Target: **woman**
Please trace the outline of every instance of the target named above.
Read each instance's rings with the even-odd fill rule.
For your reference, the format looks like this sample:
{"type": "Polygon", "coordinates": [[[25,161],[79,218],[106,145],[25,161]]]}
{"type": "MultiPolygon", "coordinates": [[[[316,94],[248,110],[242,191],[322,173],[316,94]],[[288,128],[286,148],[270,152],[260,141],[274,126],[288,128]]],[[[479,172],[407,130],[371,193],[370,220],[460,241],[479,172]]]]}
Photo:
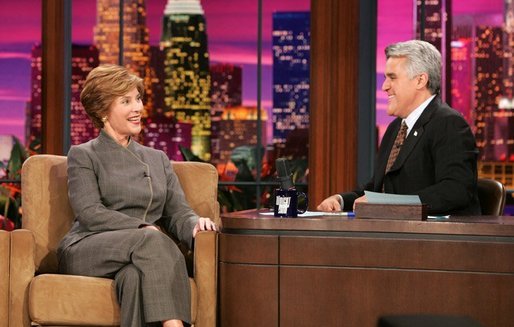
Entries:
{"type": "Polygon", "coordinates": [[[101,129],[99,137],[88,142],[71,148],[68,154],[68,177],[69,199],[76,218],[74,225],[61,242],[58,251],[60,272],[70,274],[114,278],[121,309],[121,326],[143,326],[151,322],[162,322],[163,326],[183,326],[183,322],[190,322],[190,287],[184,258],[174,241],[162,232],[160,227],[183,243],[192,246],[192,240],[199,230],[217,230],[211,219],[198,217],[188,205],[177,177],[173,171],[168,158],[163,152],[143,146],[131,139],[141,131],[142,94],[144,90],[142,80],[122,66],[104,65],[93,69],[86,79],[81,96],[81,102],[95,126],[101,129]]]}

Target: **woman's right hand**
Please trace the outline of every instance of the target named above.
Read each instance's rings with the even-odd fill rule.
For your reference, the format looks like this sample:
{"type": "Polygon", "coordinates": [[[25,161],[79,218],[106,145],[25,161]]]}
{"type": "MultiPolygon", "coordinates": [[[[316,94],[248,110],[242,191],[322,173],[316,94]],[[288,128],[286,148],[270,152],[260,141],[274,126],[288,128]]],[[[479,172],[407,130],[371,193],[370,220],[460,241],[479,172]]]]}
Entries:
{"type": "Polygon", "coordinates": [[[198,222],[195,226],[193,230],[193,238],[195,238],[196,234],[200,231],[207,231],[205,230],[217,231],[217,227],[215,223],[209,218],[201,217],[199,217],[198,222]]]}

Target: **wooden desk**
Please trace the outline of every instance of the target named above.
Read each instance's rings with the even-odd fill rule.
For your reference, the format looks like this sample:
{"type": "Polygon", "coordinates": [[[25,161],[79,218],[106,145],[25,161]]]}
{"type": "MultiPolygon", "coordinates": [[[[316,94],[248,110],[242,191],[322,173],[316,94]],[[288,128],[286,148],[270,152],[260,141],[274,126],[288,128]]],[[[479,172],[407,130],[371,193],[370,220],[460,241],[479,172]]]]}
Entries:
{"type": "Polygon", "coordinates": [[[417,221],[350,219],[341,217],[305,218],[277,218],[261,215],[254,210],[222,215],[223,228],[219,242],[220,304],[220,326],[329,326],[374,327],[381,315],[422,313],[467,315],[486,326],[511,326],[514,321],[514,217],[469,217],[453,218],[447,221],[417,221]]]}

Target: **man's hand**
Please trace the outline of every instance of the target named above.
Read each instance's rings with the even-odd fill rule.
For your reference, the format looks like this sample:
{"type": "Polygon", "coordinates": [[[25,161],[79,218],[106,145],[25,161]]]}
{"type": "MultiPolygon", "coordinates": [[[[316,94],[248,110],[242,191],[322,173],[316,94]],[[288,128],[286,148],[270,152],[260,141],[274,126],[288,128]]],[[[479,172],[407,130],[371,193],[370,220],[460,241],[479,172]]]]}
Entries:
{"type": "Polygon", "coordinates": [[[322,211],[341,211],[341,205],[339,199],[339,195],[332,195],[324,200],[317,206],[317,210],[322,211]]]}
{"type": "Polygon", "coordinates": [[[211,230],[212,231],[217,231],[217,227],[215,223],[209,218],[200,217],[197,224],[195,226],[193,230],[193,239],[199,231],[211,230]]]}

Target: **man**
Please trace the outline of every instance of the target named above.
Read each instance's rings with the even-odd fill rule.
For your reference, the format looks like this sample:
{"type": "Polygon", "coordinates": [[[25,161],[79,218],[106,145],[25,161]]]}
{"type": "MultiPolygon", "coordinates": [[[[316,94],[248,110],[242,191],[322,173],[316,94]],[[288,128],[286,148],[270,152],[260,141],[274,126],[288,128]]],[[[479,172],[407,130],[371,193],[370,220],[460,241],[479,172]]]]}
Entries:
{"type": "Polygon", "coordinates": [[[353,210],[355,202],[366,202],[364,190],[389,193],[419,195],[422,203],[428,204],[428,214],[475,215],[481,214],[477,194],[477,152],[474,137],[469,126],[460,114],[441,101],[439,94],[441,78],[441,56],[438,50],[428,42],[416,40],[391,44],[386,49],[386,60],[385,79],[381,89],[388,94],[387,114],[397,117],[387,128],[378,153],[373,177],[364,187],[350,192],[330,196],[318,205],[318,210],[326,211],[353,210]]]}

